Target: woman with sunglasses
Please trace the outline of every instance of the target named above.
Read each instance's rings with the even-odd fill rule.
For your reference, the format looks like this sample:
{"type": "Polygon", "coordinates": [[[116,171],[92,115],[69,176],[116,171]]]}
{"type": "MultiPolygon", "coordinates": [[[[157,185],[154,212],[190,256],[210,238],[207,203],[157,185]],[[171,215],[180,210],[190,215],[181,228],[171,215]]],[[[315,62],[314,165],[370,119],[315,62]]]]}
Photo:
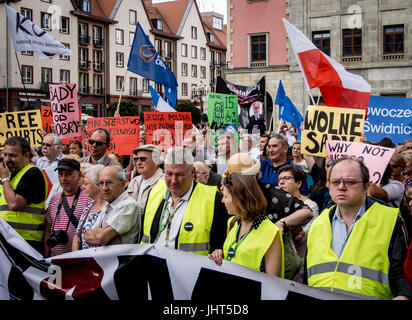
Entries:
{"type": "Polygon", "coordinates": [[[280,277],[284,278],[284,261],[282,237],[282,233],[278,227],[268,219],[264,212],[267,205],[266,199],[253,175],[249,175],[238,173],[233,173],[224,178],[222,188],[223,198],[222,200],[229,214],[234,215],[228,222],[228,234],[223,246],[223,250],[218,249],[207,256],[216,262],[216,264],[221,265],[222,261],[226,260],[263,272],[280,277]]]}

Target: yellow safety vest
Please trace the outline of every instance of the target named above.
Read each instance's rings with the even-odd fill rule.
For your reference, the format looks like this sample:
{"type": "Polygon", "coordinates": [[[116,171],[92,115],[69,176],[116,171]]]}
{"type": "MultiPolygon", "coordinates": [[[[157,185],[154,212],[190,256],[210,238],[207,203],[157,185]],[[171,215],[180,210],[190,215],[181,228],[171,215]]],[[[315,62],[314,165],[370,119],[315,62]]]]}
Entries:
{"type": "MultiPolygon", "coordinates": [[[[268,219],[264,219],[257,228],[250,231],[250,232],[239,245],[236,249],[234,257],[229,261],[260,271],[261,263],[263,258],[276,236],[279,232],[282,249],[281,276],[284,279],[284,255],[282,231],[272,222],[268,219]]],[[[238,220],[228,234],[223,246],[223,250],[224,258],[227,259],[230,246],[237,243],[237,226],[239,222],[238,220]]],[[[228,222],[228,226],[230,226],[233,216],[228,222]]]]}
{"type": "MultiPolygon", "coordinates": [[[[0,217],[2,218],[22,236],[24,240],[38,241],[42,241],[44,232],[44,217],[45,199],[43,202],[36,204],[28,204],[19,211],[11,211],[8,206],[3,190],[3,185],[0,185],[0,217]]],[[[27,171],[33,167],[33,165],[26,165],[23,169],[19,171],[15,177],[10,181],[12,189],[16,190],[21,179],[27,171]]],[[[43,176],[45,183],[45,195],[47,195],[47,191],[48,189],[45,177],[43,176]]],[[[39,186],[32,186],[35,188],[39,186]]]]}
{"type": "Polygon", "coordinates": [[[394,298],[389,286],[389,279],[388,274],[390,265],[388,251],[393,231],[398,215],[398,209],[385,206],[375,202],[356,223],[353,228],[340,258],[331,250],[332,230],[329,215],[332,208],[324,210],[318,218],[314,220],[308,234],[307,243],[307,269],[309,286],[324,288],[334,292],[369,298],[390,299],[394,298]]]}
{"type": "MultiPolygon", "coordinates": [[[[210,245],[210,233],[214,215],[214,206],[217,187],[213,186],[208,186],[198,183],[195,187],[191,195],[185,211],[178,238],[177,249],[179,250],[206,255],[209,253],[210,245]]],[[[160,179],[150,192],[146,206],[144,217],[143,229],[142,244],[146,244],[154,242],[150,235],[153,221],[161,203],[164,198],[166,188],[165,179],[160,179]]]]}

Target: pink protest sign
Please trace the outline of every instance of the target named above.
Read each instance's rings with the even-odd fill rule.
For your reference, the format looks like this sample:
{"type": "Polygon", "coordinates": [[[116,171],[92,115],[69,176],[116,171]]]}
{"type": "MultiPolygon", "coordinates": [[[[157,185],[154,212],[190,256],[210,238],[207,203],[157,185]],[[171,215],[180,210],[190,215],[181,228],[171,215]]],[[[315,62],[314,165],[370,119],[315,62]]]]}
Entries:
{"type": "Polygon", "coordinates": [[[50,83],[49,88],[51,105],[52,109],[53,121],[55,133],[59,135],[61,139],[70,138],[81,136],[80,128],[76,125],[80,119],[78,104],[78,98],[76,84],[67,84],[51,85],[50,83]]]}
{"type": "Polygon", "coordinates": [[[326,154],[329,159],[332,160],[338,159],[344,155],[351,157],[361,158],[369,170],[370,176],[370,182],[379,183],[386,168],[395,150],[396,149],[357,142],[336,141],[332,140],[326,140],[326,154]]]}

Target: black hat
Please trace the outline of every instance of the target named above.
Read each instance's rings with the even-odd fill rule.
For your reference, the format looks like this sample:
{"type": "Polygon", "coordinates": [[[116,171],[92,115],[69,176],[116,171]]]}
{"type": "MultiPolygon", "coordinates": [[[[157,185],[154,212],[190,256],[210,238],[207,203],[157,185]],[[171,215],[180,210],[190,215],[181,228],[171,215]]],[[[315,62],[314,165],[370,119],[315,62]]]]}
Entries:
{"type": "Polygon", "coordinates": [[[65,158],[60,160],[59,160],[58,164],[55,170],[55,171],[60,170],[64,170],[71,171],[75,170],[80,171],[80,164],[77,160],[69,158],[65,158]]]}

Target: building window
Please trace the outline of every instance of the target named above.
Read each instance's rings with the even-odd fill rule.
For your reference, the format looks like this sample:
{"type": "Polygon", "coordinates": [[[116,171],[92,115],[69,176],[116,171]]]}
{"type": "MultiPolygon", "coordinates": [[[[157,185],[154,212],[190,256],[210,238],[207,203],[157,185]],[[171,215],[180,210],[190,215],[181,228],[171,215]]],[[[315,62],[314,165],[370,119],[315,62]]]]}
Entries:
{"type": "Polygon", "coordinates": [[[102,76],[100,75],[93,75],[93,93],[96,94],[101,94],[103,93],[102,86],[102,76]]]}
{"type": "Polygon", "coordinates": [[[210,51],[210,65],[213,66],[215,65],[215,55],[214,51],[210,51]]]}
{"type": "Polygon", "coordinates": [[[191,46],[191,56],[193,59],[197,59],[197,47],[195,46],[191,46]]]}
{"type": "Polygon", "coordinates": [[[44,83],[52,83],[52,69],[50,68],[41,68],[41,82],[44,83]]]}
{"type": "Polygon", "coordinates": [[[79,40],[80,44],[89,44],[90,41],[89,36],[88,28],[88,24],[84,23],[79,23],[79,40]]]}
{"type": "Polygon", "coordinates": [[[205,60],[206,58],[206,49],[202,47],[200,49],[200,58],[201,60],[205,60]]]}
{"type": "Polygon", "coordinates": [[[154,45],[155,49],[160,56],[162,56],[162,41],[158,39],[155,39],[154,41],[154,45]]]}
{"type": "Polygon", "coordinates": [[[124,43],[124,31],[120,29],[116,29],[115,32],[115,38],[116,44],[118,44],[123,45],[124,43]]]}
{"type": "Polygon", "coordinates": [[[90,0],[79,0],[79,6],[80,10],[85,11],[83,12],[89,13],[90,11],[90,0]]]}
{"type": "Polygon", "coordinates": [[[163,93],[163,85],[158,83],[155,83],[155,89],[161,96],[163,93]]]}
{"type": "Polygon", "coordinates": [[[218,67],[221,67],[222,63],[221,54],[221,52],[216,52],[216,63],[218,67]]]}
{"type": "Polygon", "coordinates": [[[182,83],[182,96],[187,96],[188,94],[188,88],[187,83],[182,83]]]}
{"type": "Polygon", "coordinates": [[[183,57],[187,57],[187,44],[183,44],[182,42],[181,47],[181,54],[183,57]]]}
{"type": "Polygon", "coordinates": [[[182,63],[182,76],[187,76],[187,63],[182,63]]]}
{"type": "Polygon", "coordinates": [[[136,33],[132,32],[129,32],[129,46],[131,47],[133,43],[134,38],[134,34],[136,33]]]}
{"type": "Polygon", "coordinates": [[[197,27],[192,26],[191,29],[191,38],[193,39],[197,39],[197,27]]]}
{"type": "Polygon", "coordinates": [[[149,83],[147,79],[142,79],[142,91],[146,93],[149,92],[149,87],[148,85],[149,83]]]}
{"type": "MultiPolygon", "coordinates": [[[[68,60],[70,60],[70,56],[66,55],[60,55],[60,60],[70,61],[68,60]]],[[[70,45],[66,43],[61,43],[68,48],[69,49],[70,49],[70,45]]]]}
{"type": "Polygon", "coordinates": [[[164,29],[162,27],[162,20],[157,18],[151,20],[154,27],[155,28],[159,30],[160,30],[164,29]]]}
{"type": "Polygon", "coordinates": [[[134,10],[129,10],[129,24],[135,25],[137,22],[137,12],[134,10]]]}
{"type": "Polygon", "coordinates": [[[89,49],[80,47],[79,50],[79,67],[83,69],[87,69],[89,68],[88,51],[88,50],[89,49]]]}
{"type": "Polygon", "coordinates": [[[25,8],[21,8],[21,15],[22,15],[31,21],[32,21],[32,10],[30,9],[25,8]]]}
{"type": "Polygon", "coordinates": [[[41,27],[43,30],[47,30],[50,31],[51,29],[51,15],[52,14],[48,13],[41,12],[41,27]]]}
{"type": "Polygon", "coordinates": [[[116,76],[116,89],[117,91],[121,91],[123,86],[124,77],[122,76],[116,76]]]}
{"type": "Polygon", "coordinates": [[[137,78],[133,77],[131,77],[130,80],[130,96],[137,96],[137,78]]]}
{"type": "Polygon", "coordinates": [[[191,76],[195,78],[197,77],[197,65],[191,65],[191,76]]]}
{"type": "Polygon", "coordinates": [[[213,33],[209,32],[207,34],[209,42],[212,43],[214,43],[215,42],[215,38],[213,33]]]}
{"type": "Polygon", "coordinates": [[[101,46],[103,45],[102,34],[102,27],[98,26],[93,26],[93,44],[96,46],[101,46]]]}
{"type": "Polygon", "coordinates": [[[116,67],[123,68],[124,64],[124,54],[121,52],[116,52],[116,67]]]}
{"type": "Polygon", "coordinates": [[[23,82],[27,84],[32,84],[33,82],[33,68],[32,66],[22,65],[21,69],[22,67],[23,82]]]}
{"type": "Polygon", "coordinates": [[[384,54],[391,54],[404,53],[404,26],[402,25],[396,25],[392,26],[385,26],[384,29],[384,54]]]}
{"type": "Polygon", "coordinates": [[[79,93],[81,93],[85,94],[89,93],[89,89],[88,82],[89,82],[88,73],[79,73],[79,93]]]}
{"type": "Polygon", "coordinates": [[[213,28],[220,30],[222,30],[223,26],[223,19],[215,16],[213,16],[213,28]]]}
{"type": "Polygon", "coordinates": [[[312,33],[312,41],[318,49],[319,49],[326,54],[330,56],[330,31],[318,31],[312,33]]]}
{"type": "Polygon", "coordinates": [[[210,79],[210,83],[215,83],[215,69],[213,68],[211,68],[209,72],[211,73],[209,75],[210,79]]]}
{"type": "Polygon", "coordinates": [[[362,54],[362,30],[360,29],[344,29],[343,32],[343,56],[361,56],[362,54]]]}
{"type": "Polygon", "coordinates": [[[164,45],[165,47],[165,58],[170,58],[168,59],[172,58],[171,47],[171,42],[167,41],[166,40],[164,45]]]}
{"type": "Polygon", "coordinates": [[[206,79],[206,67],[202,66],[200,68],[200,78],[202,79],[206,79]]]}
{"type": "Polygon", "coordinates": [[[70,19],[67,17],[60,17],[60,33],[69,34],[69,23],[70,19]]]}
{"type": "Polygon", "coordinates": [[[94,60],[93,63],[93,67],[95,71],[101,71],[103,70],[102,57],[102,51],[98,50],[94,50],[93,55],[94,60]]]}
{"type": "Polygon", "coordinates": [[[70,83],[70,71],[68,70],[60,70],[60,84],[66,84],[70,83]]]}
{"type": "Polygon", "coordinates": [[[251,62],[259,62],[266,61],[267,53],[266,55],[267,47],[267,40],[266,35],[256,35],[254,36],[250,36],[251,50],[251,62]]]}

